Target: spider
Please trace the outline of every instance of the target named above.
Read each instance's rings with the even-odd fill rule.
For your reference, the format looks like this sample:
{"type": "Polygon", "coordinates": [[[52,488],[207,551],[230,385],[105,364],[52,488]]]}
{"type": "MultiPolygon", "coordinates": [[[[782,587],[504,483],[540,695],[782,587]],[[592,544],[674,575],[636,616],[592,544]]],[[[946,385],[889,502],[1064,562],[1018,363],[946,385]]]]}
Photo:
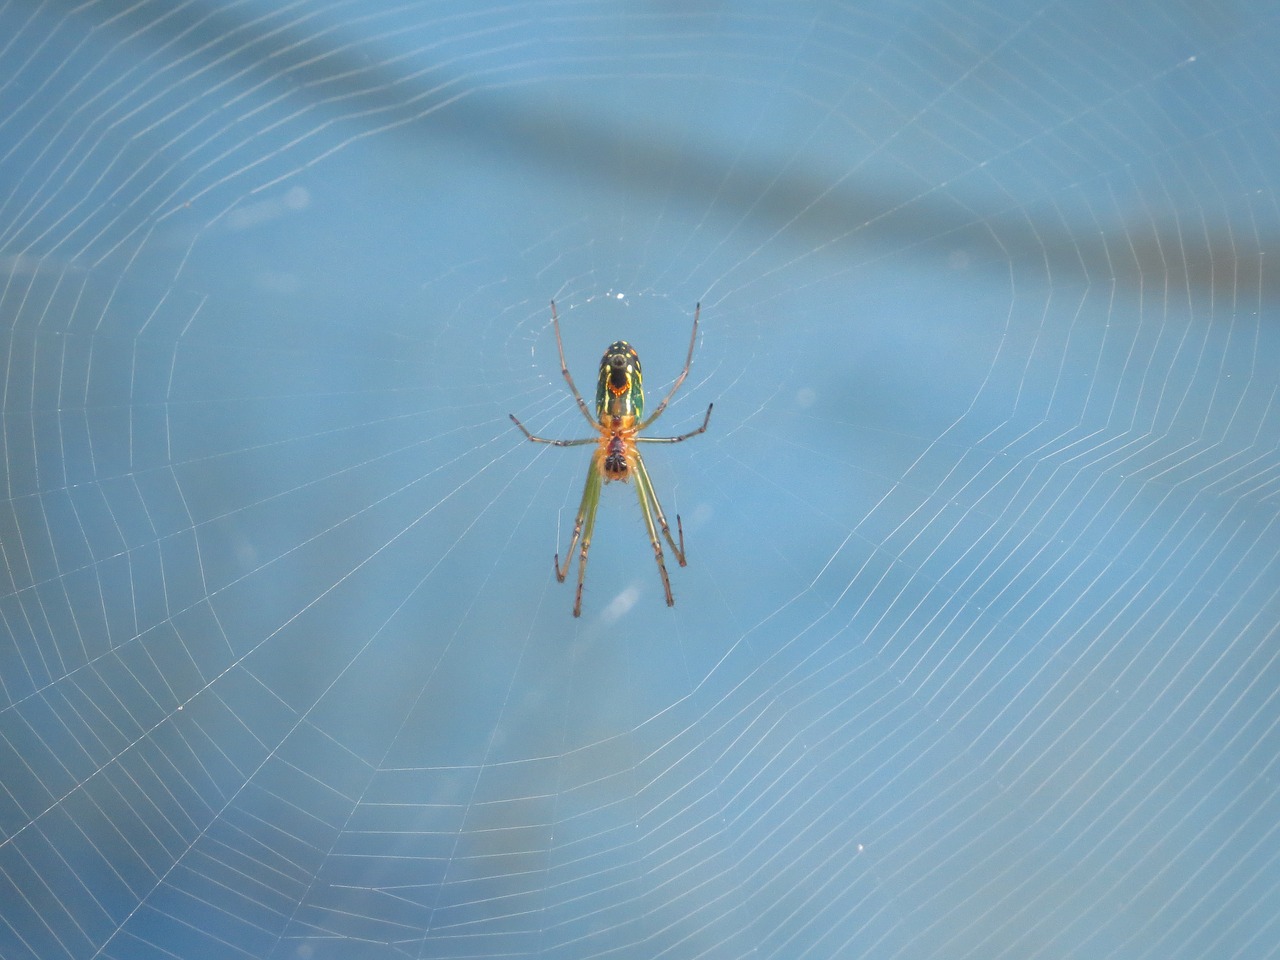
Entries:
{"type": "Polygon", "coordinates": [[[673,538],[637,443],[677,443],[706,432],[713,405],[709,405],[701,427],[673,437],[648,437],[638,435],[657,420],[689,373],[697,332],[700,304],[695,309],[692,334],[684,368],[661,403],[646,420],[643,415],[644,401],[640,360],[634,348],[625,341],[616,341],[607,348],[600,364],[596,398],[596,415],[593,419],[567,368],[554,300],[550,303],[562,373],[581,412],[599,435],[575,440],[550,439],[532,435],[512,413],[508,415],[529,441],[563,447],[598,444],[590,464],[565,563],[561,568],[558,552],[553,559],[558,582],[564,582],[572,562],[574,548],[582,539],[573,616],[580,617],[585,573],[602,484],[617,480],[625,481],[634,475],[638,498],[663,585],[667,606],[675,605],[658,531],[659,527],[681,567],[687,565],[680,516],[676,515],[679,546],[673,538]]]}

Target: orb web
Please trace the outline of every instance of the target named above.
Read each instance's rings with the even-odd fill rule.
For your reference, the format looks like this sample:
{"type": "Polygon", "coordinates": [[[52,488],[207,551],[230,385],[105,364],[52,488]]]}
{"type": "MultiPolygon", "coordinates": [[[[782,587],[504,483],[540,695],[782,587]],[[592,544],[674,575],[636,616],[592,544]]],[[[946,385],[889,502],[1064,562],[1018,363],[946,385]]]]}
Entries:
{"type": "Polygon", "coordinates": [[[1278,561],[1276,285],[1266,258],[1276,221],[1275,16],[1261,5],[829,4],[820,8],[433,4],[317,2],[3,8],[0,27],[0,321],[5,329],[0,530],[0,954],[6,957],[1238,957],[1275,956],[1278,561]],[[561,376],[548,303],[555,298],[575,380],[589,386],[604,345],[622,337],[640,351],[651,396],[662,396],[682,367],[695,303],[703,304],[693,368],[658,432],[686,432],[715,401],[709,432],[646,457],[668,515],[681,514],[690,564],[671,568],[675,607],[667,609],[633,492],[616,483],[604,489],[581,620],[549,567],[567,545],[588,457],[522,441],[507,413],[543,436],[579,436],[584,425],[561,376]]]}

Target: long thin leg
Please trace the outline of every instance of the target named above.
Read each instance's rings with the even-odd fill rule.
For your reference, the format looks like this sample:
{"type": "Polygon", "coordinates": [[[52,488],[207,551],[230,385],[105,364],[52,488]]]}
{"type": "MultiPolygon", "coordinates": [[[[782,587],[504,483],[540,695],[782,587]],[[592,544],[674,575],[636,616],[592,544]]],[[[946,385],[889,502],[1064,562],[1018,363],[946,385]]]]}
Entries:
{"type": "Polygon", "coordinates": [[[578,618],[581,613],[581,604],[586,565],[598,507],[602,482],[602,477],[593,458],[589,469],[563,570],[560,565],[558,553],[554,557],[556,575],[559,582],[564,582],[573,559],[574,549],[581,536],[581,547],[578,578],[573,615],[578,618]]]}
{"type": "MultiPolygon", "coordinates": [[[[652,487],[638,459],[635,474],[637,495],[662,582],[667,606],[674,606],[674,601],[664,560],[661,544],[655,524],[650,502],[653,495],[652,487]]],[[[670,536],[663,520],[663,528],[669,542],[670,536]]]]}
{"type": "Polygon", "coordinates": [[[674,443],[683,441],[697,435],[704,433],[707,429],[713,405],[710,403],[703,422],[700,427],[678,436],[670,437],[647,437],[637,436],[634,438],[635,442],[674,443]]]}
{"type": "Polygon", "coordinates": [[[667,394],[654,411],[637,429],[642,431],[657,420],[685,379],[690,369],[692,357],[696,342],[698,321],[700,313],[700,301],[696,306],[690,343],[685,365],[682,371],[667,394]]]}
{"type": "Polygon", "coordinates": [[[679,541],[678,547],[672,536],[658,497],[643,460],[637,450],[636,457],[636,476],[645,487],[662,531],[681,566],[686,566],[686,560],[680,518],[677,514],[677,526],[679,541]]]}
{"type": "Polygon", "coordinates": [[[510,419],[524,434],[530,441],[550,444],[554,446],[566,447],[583,445],[600,441],[598,436],[581,439],[568,440],[550,439],[532,435],[513,414],[509,414],[510,419]]]}
{"type": "MultiPolygon", "coordinates": [[[[561,367],[562,374],[569,386],[579,409],[593,428],[599,428],[597,421],[592,417],[569,372],[563,348],[555,303],[552,299],[551,304],[553,324],[561,367]]],[[[599,436],[578,440],[560,440],[544,438],[531,434],[513,414],[509,414],[510,418],[529,440],[563,447],[583,445],[597,441],[599,436]]]]}
{"type": "Polygon", "coordinates": [[[594,427],[598,426],[596,419],[592,416],[585,402],[576,387],[568,369],[563,348],[555,303],[553,299],[550,304],[553,318],[553,326],[557,342],[562,374],[570,387],[577,404],[587,421],[594,427]]]}

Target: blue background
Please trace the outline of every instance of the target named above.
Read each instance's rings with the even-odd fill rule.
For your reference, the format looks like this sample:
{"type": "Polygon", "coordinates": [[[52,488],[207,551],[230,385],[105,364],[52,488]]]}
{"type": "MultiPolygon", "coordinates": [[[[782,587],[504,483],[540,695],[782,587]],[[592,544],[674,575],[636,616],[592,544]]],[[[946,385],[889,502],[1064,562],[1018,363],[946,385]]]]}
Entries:
{"type": "Polygon", "coordinates": [[[1275,269],[1280,22],[1270,3],[357,3],[10,4],[0,11],[0,427],[0,957],[299,957],[1262,957],[1279,955],[1280,336],[1275,269]],[[655,430],[683,433],[715,402],[708,433],[646,454],[663,506],[682,517],[690,565],[671,570],[676,606],[667,609],[632,490],[605,488],[580,621],[550,562],[567,544],[589,453],[524,443],[507,414],[546,436],[580,437],[585,427],[560,376],[548,303],[558,301],[569,367],[588,392],[604,345],[624,337],[638,348],[652,405],[681,369],[695,303],[703,307],[692,373],[655,430]]]}

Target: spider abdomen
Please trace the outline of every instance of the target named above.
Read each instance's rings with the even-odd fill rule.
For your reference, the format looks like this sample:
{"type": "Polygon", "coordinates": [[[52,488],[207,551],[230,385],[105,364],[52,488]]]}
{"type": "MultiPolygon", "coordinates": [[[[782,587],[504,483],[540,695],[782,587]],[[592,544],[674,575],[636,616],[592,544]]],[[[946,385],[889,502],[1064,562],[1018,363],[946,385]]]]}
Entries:
{"type": "Polygon", "coordinates": [[[596,398],[596,417],[603,423],[607,417],[629,417],[637,421],[643,417],[644,401],[640,360],[634,348],[625,341],[616,341],[607,348],[600,364],[596,398]]]}

